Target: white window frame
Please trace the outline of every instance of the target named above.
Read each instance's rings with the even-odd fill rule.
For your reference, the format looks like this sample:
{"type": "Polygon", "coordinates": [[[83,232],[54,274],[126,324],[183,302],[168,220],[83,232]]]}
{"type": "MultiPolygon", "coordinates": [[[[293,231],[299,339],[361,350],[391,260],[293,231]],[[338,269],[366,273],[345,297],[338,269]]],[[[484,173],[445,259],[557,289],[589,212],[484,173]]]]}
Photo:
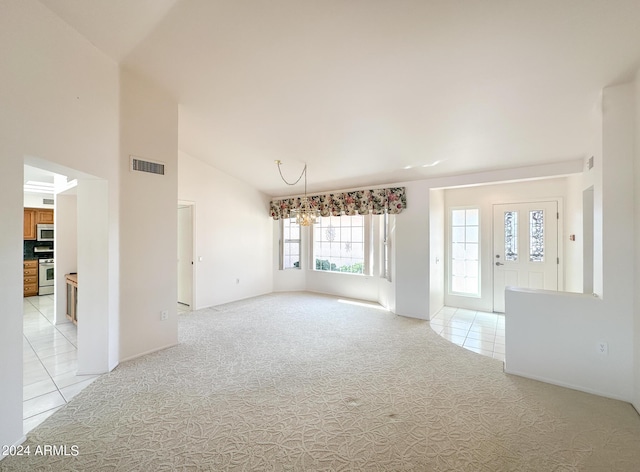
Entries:
{"type": "MultiPolygon", "coordinates": [[[[448,214],[448,231],[449,233],[448,248],[449,255],[448,260],[448,289],[450,295],[474,298],[481,298],[482,294],[481,265],[481,223],[481,211],[479,207],[473,206],[466,206],[462,207],[450,207],[448,214]],[[454,245],[453,227],[453,211],[462,211],[472,210],[476,210],[478,213],[477,232],[478,230],[477,253],[477,289],[476,293],[456,291],[453,290],[454,256],[453,243],[454,245]]],[[[465,243],[466,241],[466,228],[475,225],[466,225],[465,219],[465,243]]],[[[465,263],[468,260],[464,259],[465,263]]]]}
{"type": "MultiPolygon", "coordinates": [[[[371,276],[371,243],[373,238],[372,231],[372,217],[371,213],[366,215],[358,215],[363,217],[363,273],[344,272],[333,270],[316,269],[316,261],[317,257],[316,242],[316,227],[319,226],[323,229],[325,221],[330,221],[330,217],[326,217],[320,218],[312,230],[313,231],[310,242],[311,248],[310,252],[311,256],[311,262],[310,267],[314,270],[319,272],[343,274],[359,276],[371,276]]],[[[350,215],[340,215],[342,216],[332,218],[344,218],[350,215]]]]}
{"type": "Polygon", "coordinates": [[[286,234],[285,221],[290,223],[288,225],[298,225],[295,222],[295,218],[283,218],[280,221],[279,229],[280,227],[279,256],[279,270],[302,269],[302,246],[301,242],[302,236],[302,228],[300,227],[298,232],[299,238],[295,239],[285,237],[291,234],[286,234]],[[298,266],[285,266],[286,245],[295,245],[296,243],[298,247],[298,266]]]}
{"type": "Polygon", "coordinates": [[[381,248],[381,277],[391,282],[390,255],[391,244],[390,243],[389,218],[389,215],[386,211],[382,217],[382,221],[381,248]]]}

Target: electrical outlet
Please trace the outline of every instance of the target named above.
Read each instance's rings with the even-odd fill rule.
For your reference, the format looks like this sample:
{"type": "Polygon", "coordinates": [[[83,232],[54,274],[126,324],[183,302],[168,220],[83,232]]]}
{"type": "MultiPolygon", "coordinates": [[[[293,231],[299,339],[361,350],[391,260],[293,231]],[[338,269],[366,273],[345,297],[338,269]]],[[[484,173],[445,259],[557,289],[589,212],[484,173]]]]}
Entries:
{"type": "Polygon", "coordinates": [[[168,310],[164,310],[162,311],[161,312],[161,321],[165,321],[169,319],[169,315],[168,310]]]}
{"type": "Polygon", "coordinates": [[[597,348],[597,352],[602,355],[607,355],[608,353],[608,343],[603,341],[599,341],[601,342],[598,342],[596,348],[597,348]]]}

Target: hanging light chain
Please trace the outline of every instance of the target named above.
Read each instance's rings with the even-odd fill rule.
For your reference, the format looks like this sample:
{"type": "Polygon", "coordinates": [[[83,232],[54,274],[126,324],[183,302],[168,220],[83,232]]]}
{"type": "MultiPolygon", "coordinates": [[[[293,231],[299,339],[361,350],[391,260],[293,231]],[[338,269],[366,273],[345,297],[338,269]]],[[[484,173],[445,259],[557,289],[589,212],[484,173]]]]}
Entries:
{"type": "Polygon", "coordinates": [[[292,183],[288,182],[283,175],[280,167],[282,162],[279,160],[275,161],[278,167],[278,170],[282,180],[289,186],[293,186],[300,182],[300,181],[304,175],[305,177],[305,191],[306,189],[306,171],[307,167],[306,163],[305,165],[302,172],[296,181],[292,183]]]}

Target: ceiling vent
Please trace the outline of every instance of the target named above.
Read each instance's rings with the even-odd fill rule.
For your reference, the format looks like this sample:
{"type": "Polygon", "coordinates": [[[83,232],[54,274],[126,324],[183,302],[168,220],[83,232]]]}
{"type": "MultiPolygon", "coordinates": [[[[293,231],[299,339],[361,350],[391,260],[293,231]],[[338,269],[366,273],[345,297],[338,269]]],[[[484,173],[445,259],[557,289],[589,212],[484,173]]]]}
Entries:
{"type": "Polygon", "coordinates": [[[165,166],[163,163],[146,160],[131,156],[130,161],[130,170],[155,174],[161,175],[165,175],[165,166]]]}
{"type": "Polygon", "coordinates": [[[46,198],[44,198],[42,202],[46,205],[54,205],[54,199],[46,198]]]}

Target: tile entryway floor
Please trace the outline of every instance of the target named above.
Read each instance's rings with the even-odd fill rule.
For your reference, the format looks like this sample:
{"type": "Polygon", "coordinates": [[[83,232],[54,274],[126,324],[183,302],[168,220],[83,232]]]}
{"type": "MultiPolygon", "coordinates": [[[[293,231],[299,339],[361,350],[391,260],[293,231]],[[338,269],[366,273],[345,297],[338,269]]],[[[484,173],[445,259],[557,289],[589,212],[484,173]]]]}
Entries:
{"type": "Polygon", "coordinates": [[[54,295],[46,295],[24,298],[23,306],[23,433],[27,433],[47,418],[98,377],[98,375],[76,375],[77,365],[77,327],[70,322],[54,325],[54,295]]]}
{"type": "Polygon", "coordinates": [[[500,360],[504,362],[505,356],[505,318],[503,314],[491,313],[451,307],[443,307],[430,321],[431,328],[442,337],[464,348],[477,353],[500,360]]]}

